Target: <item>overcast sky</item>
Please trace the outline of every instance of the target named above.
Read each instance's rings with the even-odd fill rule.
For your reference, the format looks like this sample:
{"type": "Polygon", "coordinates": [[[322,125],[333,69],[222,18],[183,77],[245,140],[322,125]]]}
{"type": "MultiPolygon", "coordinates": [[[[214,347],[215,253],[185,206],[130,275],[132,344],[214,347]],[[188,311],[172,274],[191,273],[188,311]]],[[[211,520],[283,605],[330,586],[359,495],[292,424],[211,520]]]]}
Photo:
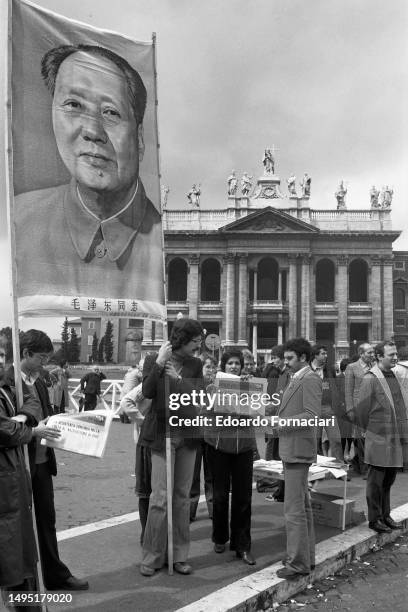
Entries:
{"type": "MultiPolygon", "coordinates": [[[[406,205],[408,192],[407,153],[407,29],[408,3],[403,0],[259,0],[117,0],[39,0],[37,4],[61,14],[106,29],[115,30],[138,40],[150,40],[152,31],[157,32],[159,113],[162,182],[170,187],[169,207],[187,208],[186,193],[194,182],[201,183],[203,208],[220,208],[226,205],[226,179],[233,168],[240,174],[246,170],[256,178],[262,173],[262,158],[265,147],[274,145],[278,148],[276,170],[283,182],[293,172],[299,180],[305,171],[312,177],[311,207],[328,209],[336,206],[334,192],[341,178],[348,184],[347,206],[354,208],[369,208],[369,187],[388,184],[394,187],[393,216],[395,230],[408,228],[406,205]]],[[[4,196],[1,190],[0,266],[2,280],[9,265],[5,245],[5,225],[4,196]]],[[[0,293],[0,327],[10,322],[10,310],[3,283],[0,293]]],[[[408,230],[394,247],[408,249],[408,230]]],[[[4,189],[4,169],[0,168],[0,190],[4,189]]],[[[4,49],[4,22],[2,37],[4,49]]]]}

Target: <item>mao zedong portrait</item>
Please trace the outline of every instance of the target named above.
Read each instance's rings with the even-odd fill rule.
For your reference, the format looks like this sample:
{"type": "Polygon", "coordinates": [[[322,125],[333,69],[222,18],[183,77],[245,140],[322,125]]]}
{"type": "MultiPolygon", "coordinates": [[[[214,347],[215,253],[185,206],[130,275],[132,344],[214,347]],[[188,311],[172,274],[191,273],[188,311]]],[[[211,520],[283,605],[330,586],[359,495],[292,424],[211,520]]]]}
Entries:
{"type": "Polygon", "coordinates": [[[139,166],[144,154],[143,120],[146,104],[146,90],[139,73],[120,56],[105,48],[87,45],[53,47],[42,59],[42,77],[52,97],[52,125],[60,157],[72,177],[68,184],[21,194],[15,198],[16,237],[19,295],[76,295],[102,297],[133,298],[162,302],[162,243],[160,214],[146,195],[139,174],[139,166]]]}

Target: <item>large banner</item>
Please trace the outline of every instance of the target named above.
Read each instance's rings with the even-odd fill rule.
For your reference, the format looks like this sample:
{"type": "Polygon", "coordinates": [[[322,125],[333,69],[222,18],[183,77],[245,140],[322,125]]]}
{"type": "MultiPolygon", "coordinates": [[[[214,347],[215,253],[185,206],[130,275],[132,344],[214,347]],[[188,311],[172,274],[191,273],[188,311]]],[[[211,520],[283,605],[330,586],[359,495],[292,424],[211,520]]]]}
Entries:
{"type": "Polygon", "coordinates": [[[104,31],[62,17],[27,2],[12,0],[12,50],[10,66],[12,81],[13,198],[11,216],[15,231],[16,279],[19,313],[26,316],[49,315],[98,315],[165,320],[162,240],[156,108],[155,52],[153,43],[140,43],[112,32],[104,31]]]}

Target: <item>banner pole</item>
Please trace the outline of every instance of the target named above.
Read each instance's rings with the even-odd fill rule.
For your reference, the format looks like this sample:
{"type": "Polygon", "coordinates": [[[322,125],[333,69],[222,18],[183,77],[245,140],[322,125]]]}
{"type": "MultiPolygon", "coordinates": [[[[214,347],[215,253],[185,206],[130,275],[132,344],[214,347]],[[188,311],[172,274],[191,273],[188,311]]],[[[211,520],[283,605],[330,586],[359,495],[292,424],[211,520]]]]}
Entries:
{"type": "MultiPolygon", "coordinates": [[[[6,193],[8,233],[8,240],[10,259],[10,282],[12,302],[12,332],[14,367],[17,410],[23,406],[23,395],[20,359],[19,327],[18,316],[17,291],[15,230],[13,201],[14,195],[13,186],[13,153],[11,128],[12,114],[12,89],[11,85],[12,63],[12,0],[8,0],[6,8],[7,14],[7,33],[5,53],[6,75],[6,97],[5,101],[6,111],[5,115],[6,119],[5,133],[6,193]]],[[[41,564],[35,511],[33,498],[31,505],[32,522],[38,558],[34,571],[35,587],[38,592],[45,593],[41,564]]],[[[31,479],[31,475],[27,444],[24,448],[25,464],[31,479]]],[[[48,608],[42,601],[38,606],[43,612],[47,612],[48,608]]]]}
{"type": "MultiPolygon", "coordinates": [[[[171,451],[171,443],[168,420],[168,413],[166,423],[165,451],[166,461],[166,479],[167,501],[167,538],[168,574],[173,576],[173,562],[174,558],[173,551],[173,531],[172,508],[172,474],[171,451]]],[[[155,104],[155,123],[157,139],[157,161],[159,181],[159,195],[162,220],[162,243],[163,265],[163,279],[165,303],[167,305],[166,263],[165,259],[164,242],[163,211],[161,193],[161,183],[160,146],[158,120],[158,96],[157,92],[156,33],[152,33],[153,61],[154,80],[155,104]]],[[[163,325],[163,339],[165,342],[168,338],[168,332],[167,321],[163,325]]]]}

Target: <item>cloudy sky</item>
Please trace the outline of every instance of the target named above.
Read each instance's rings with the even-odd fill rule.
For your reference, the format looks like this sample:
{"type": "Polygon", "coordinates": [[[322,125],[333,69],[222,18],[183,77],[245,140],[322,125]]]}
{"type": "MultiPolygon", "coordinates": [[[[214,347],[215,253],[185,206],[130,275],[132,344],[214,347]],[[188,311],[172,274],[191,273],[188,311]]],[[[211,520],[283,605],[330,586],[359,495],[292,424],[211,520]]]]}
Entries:
{"type": "MultiPolygon", "coordinates": [[[[163,184],[170,186],[169,207],[187,208],[186,193],[194,182],[202,183],[202,208],[218,208],[226,205],[226,179],[233,168],[239,173],[247,171],[256,177],[262,173],[261,161],[264,148],[273,144],[278,148],[276,170],[283,180],[293,173],[300,179],[306,170],[312,178],[312,208],[335,208],[334,192],[341,178],[348,183],[348,207],[368,208],[370,186],[388,184],[394,187],[393,216],[395,229],[408,230],[406,207],[408,192],[407,167],[408,125],[407,35],[408,3],[404,0],[288,0],[118,0],[39,0],[37,4],[69,17],[106,29],[117,31],[139,40],[150,40],[152,31],[157,32],[158,58],[159,117],[163,184]]],[[[0,269],[4,280],[9,265],[5,243],[4,166],[0,170],[0,269]]],[[[0,327],[10,322],[10,309],[7,289],[3,282],[0,294],[0,327]]],[[[404,231],[394,247],[408,249],[408,231],[404,231]]],[[[5,37],[5,20],[1,19],[3,49],[5,37]]],[[[4,100],[4,81],[1,93],[4,100]]]]}

